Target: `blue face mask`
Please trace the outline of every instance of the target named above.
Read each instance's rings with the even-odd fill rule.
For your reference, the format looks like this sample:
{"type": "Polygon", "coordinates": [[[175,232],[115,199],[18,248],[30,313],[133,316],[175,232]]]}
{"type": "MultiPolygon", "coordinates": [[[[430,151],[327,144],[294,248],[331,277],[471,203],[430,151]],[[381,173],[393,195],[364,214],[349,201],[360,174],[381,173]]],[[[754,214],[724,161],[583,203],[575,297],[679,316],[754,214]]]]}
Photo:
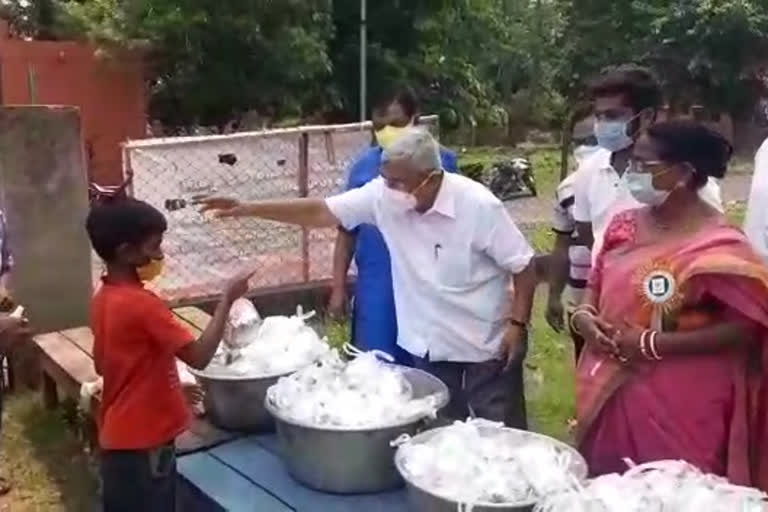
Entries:
{"type": "Polygon", "coordinates": [[[612,152],[618,152],[632,145],[634,140],[627,134],[627,129],[631,120],[625,121],[612,121],[600,120],[595,122],[594,129],[594,133],[599,146],[612,152]]]}
{"type": "Polygon", "coordinates": [[[629,191],[636,201],[651,206],[659,206],[664,203],[668,199],[672,192],[671,190],[659,190],[654,187],[653,182],[654,175],[650,173],[640,173],[631,171],[626,173],[624,178],[629,191]]]}
{"type": "Polygon", "coordinates": [[[629,125],[643,112],[640,112],[626,120],[596,120],[594,124],[594,133],[599,146],[604,148],[612,152],[617,152],[629,147],[634,143],[633,139],[628,133],[629,125]]]}

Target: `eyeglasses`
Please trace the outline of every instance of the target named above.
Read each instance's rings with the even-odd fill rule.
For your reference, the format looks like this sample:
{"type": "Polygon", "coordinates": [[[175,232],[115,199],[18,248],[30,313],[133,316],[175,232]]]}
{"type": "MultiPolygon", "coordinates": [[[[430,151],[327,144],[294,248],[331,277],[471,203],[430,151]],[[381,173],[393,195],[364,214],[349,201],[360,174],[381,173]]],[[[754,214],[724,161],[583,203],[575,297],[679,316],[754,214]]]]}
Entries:
{"type": "Polygon", "coordinates": [[[653,172],[654,168],[661,166],[665,164],[662,160],[650,160],[646,161],[636,160],[630,160],[629,164],[629,168],[630,172],[641,173],[649,173],[653,172]]]}

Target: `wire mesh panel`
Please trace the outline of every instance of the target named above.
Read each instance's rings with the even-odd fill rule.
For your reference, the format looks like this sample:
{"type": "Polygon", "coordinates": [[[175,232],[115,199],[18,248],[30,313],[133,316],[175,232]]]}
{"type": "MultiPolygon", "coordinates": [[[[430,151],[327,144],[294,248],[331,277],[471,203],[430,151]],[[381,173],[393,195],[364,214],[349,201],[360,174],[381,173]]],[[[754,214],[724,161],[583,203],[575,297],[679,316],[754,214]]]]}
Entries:
{"type": "MultiPolygon", "coordinates": [[[[164,299],[177,304],[202,301],[218,295],[227,279],[240,269],[256,268],[257,272],[252,284],[258,288],[277,288],[330,279],[336,229],[309,230],[257,219],[237,219],[219,220],[203,217],[191,203],[195,197],[212,195],[234,197],[246,201],[312,196],[323,197],[342,192],[348,167],[370,143],[370,123],[346,125],[320,126],[216,136],[167,138],[132,141],[124,144],[124,168],[133,172],[132,194],[164,212],[169,226],[164,240],[165,272],[152,286],[164,299]]],[[[428,126],[434,126],[436,117],[424,118],[428,126]]]]}
{"type": "MultiPolygon", "coordinates": [[[[370,142],[370,133],[353,130],[310,134],[308,144],[309,163],[308,186],[310,196],[326,197],[344,189],[347,177],[347,170],[370,142]]],[[[331,277],[334,244],[336,236],[336,229],[314,229],[309,232],[308,248],[309,280],[323,280],[331,277]]]]}

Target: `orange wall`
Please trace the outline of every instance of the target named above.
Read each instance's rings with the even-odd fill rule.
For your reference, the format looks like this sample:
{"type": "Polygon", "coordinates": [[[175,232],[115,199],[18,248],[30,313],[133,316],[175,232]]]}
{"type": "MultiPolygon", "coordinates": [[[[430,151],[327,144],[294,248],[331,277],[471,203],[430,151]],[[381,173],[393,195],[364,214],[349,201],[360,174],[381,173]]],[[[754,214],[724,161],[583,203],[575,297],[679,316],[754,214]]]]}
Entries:
{"type": "Polygon", "coordinates": [[[126,140],[145,137],[146,127],[146,95],[141,58],[136,54],[122,54],[109,56],[89,45],[72,42],[53,42],[0,39],[0,103],[5,105],[36,104],[74,105],[80,108],[83,125],[84,145],[91,179],[102,184],[112,184],[120,182],[122,176],[120,143],[126,140]]]}

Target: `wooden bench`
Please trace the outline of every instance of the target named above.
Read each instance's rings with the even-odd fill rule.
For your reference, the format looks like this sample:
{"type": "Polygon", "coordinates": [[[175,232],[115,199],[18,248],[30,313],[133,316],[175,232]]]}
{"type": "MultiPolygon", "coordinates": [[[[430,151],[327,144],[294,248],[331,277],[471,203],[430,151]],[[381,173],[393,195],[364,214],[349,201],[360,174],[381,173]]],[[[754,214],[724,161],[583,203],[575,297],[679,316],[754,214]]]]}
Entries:
{"type": "MultiPolygon", "coordinates": [[[[94,381],[98,378],[94,367],[93,356],[93,336],[89,328],[83,327],[38,335],[33,339],[38,350],[42,372],[42,393],[44,406],[51,408],[58,406],[60,396],[66,396],[78,402],[83,383],[94,381]]],[[[195,417],[189,429],[177,438],[177,450],[181,453],[188,453],[214,446],[238,436],[237,434],[223,431],[214,427],[203,418],[195,417]]],[[[196,307],[175,308],[174,313],[180,321],[196,338],[207,325],[211,316],[196,307]]],[[[98,410],[99,405],[97,397],[91,404],[92,415],[85,426],[87,442],[95,447],[97,438],[94,418],[98,410]]]]}

